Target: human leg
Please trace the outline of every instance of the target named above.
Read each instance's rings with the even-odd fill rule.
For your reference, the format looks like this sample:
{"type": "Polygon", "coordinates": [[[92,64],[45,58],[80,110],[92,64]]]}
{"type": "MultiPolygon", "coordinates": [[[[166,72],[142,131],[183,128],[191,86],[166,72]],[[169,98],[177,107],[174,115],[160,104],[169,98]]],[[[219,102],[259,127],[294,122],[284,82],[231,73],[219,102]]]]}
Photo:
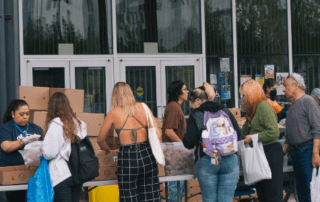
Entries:
{"type": "Polygon", "coordinates": [[[70,177],[60,183],[54,187],[54,202],[68,202],[72,201],[72,189],[73,181],[72,177],[70,177]]]}

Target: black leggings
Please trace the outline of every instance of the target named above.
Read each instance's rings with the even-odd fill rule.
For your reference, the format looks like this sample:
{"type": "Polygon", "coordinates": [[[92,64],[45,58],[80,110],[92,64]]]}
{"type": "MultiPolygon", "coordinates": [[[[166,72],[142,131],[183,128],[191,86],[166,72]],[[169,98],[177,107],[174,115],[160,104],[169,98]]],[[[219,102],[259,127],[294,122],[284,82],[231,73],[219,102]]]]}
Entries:
{"type": "Polygon", "coordinates": [[[70,177],[60,183],[54,187],[54,193],[55,191],[54,198],[54,202],[79,202],[80,198],[81,190],[82,185],[75,185],[73,182],[73,181],[72,177],[70,177]]]}
{"type": "Polygon", "coordinates": [[[272,175],[272,179],[264,180],[259,182],[255,184],[259,202],[283,202],[283,151],[280,143],[276,142],[269,145],[264,146],[264,151],[271,170],[272,175]]]}

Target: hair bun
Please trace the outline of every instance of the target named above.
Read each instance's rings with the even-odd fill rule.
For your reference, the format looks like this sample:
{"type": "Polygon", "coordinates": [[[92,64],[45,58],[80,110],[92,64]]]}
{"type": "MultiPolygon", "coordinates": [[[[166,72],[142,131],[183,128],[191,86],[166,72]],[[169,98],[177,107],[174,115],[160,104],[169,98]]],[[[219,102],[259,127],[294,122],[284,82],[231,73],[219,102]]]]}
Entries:
{"type": "Polygon", "coordinates": [[[212,87],[209,83],[205,82],[203,84],[204,90],[208,97],[209,102],[210,101],[213,101],[215,97],[215,92],[213,86],[212,87]]]}

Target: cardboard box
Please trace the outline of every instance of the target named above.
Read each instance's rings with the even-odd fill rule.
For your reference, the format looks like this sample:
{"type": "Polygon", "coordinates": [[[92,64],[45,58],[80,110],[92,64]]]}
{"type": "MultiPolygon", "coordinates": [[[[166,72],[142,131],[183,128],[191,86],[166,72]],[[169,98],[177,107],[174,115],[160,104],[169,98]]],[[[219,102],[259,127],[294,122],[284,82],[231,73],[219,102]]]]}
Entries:
{"type": "Polygon", "coordinates": [[[158,167],[159,177],[161,177],[165,176],[165,170],[163,166],[162,168],[159,164],[158,167]]]}
{"type": "Polygon", "coordinates": [[[99,170],[99,176],[94,179],[93,181],[110,180],[117,180],[117,167],[100,167],[99,170]]]}
{"type": "Polygon", "coordinates": [[[228,108],[228,110],[232,113],[235,118],[241,118],[241,109],[239,108],[228,108]]]}
{"type": "Polygon", "coordinates": [[[111,150],[109,154],[107,156],[105,152],[106,151],[100,150],[96,151],[95,150],[95,154],[99,160],[99,166],[102,167],[116,167],[117,165],[118,158],[118,154],[119,150],[111,150]]]}
{"type": "Polygon", "coordinates": [[[93,147],[94,151],[99,150],[100,150],[100,147],[97,142],[97,137],[89,137],[89,141],[90,140],[93,147]]]}
{"type": "Polygon", "coordinates": [[[46,117],[47,116],[47,112],[45,111],[34,111],[30,110],[29,113],[29,122],[32,123],[36,124],[37,125],[43,129],[44,129],[46,117]]]}
{"type": "Polygon", "coordinates": [[[20,165],[22,166],[16,166],[0,167],[0,184],[4,185],[17,184],[24,184],[28,183],[29,177],[33,177],[36,171],[36,167],[30,167],[30,169],[26,169],[28,168],[24,165],[20,165]]]}
{"type": "Polygon", "coordinates": [[[87,124],[87,136],[92,136],[97,137],[99,134],[101,128],[104,121],[105,115],[102,113],[82,113],[78,112],[77,114],[76,112],[76,116],[80,119],[87,124]]]}
{"type": "Polygon", "coordinates": [[[70,102],[70,104],[73,110],[73,112],[83,112],[84,106],[84,90],[82,89],[73,89],[55,88],[50,88],[49,93],[50,98],[54,93],[59,92],[63,93],[66,95],[70,102]]]}
{"type": "Polygon", "coordinates": [[[18,93],[18,99],[20,99],[24,100],[28,103],[30,111],[31,110],[47,110],[48,106],[49,96],[49,88],[47,87],[43,87],[23,86],[19,86],[17,93],[18,93]]]}

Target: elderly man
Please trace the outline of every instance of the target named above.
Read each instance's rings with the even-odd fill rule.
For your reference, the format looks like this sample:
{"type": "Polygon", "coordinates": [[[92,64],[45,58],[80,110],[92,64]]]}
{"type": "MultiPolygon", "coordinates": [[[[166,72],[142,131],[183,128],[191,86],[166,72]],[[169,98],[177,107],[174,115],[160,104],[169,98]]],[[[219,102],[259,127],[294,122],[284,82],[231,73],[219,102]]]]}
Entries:
{"type": "Polygon", "coordinates": [[[293,102],[286,119],[286,141],[283,147],[284,153],[290,152],[292,159],[295,176],[297,184],[297,191],[299,202],[311,202],[310,191],[310,184],[312,176],[312,168],[320,165],[319,146],[320,148],[320,110],[317,104],[313,98],[305,93],[305,84],[303,79],[299,74],[291,73],[285,82],[283,91],[285,94],[289,102],[293,102]]]}
{"type": "Polygon", "coordinates": [[[311,96],[315,99],[319,106],[320,104],[320,89],[319,88],[315,88],[311,93],[311,96]]]}

